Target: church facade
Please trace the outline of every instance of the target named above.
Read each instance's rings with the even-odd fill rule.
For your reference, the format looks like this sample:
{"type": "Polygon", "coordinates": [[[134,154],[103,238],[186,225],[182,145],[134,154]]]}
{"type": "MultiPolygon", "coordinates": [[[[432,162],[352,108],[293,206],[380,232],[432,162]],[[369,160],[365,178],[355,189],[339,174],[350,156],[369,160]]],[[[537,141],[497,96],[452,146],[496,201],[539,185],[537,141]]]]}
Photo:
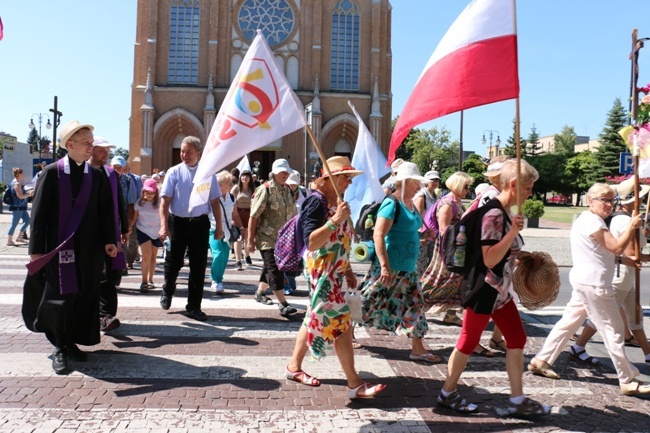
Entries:
{"type": "MultiPolygon", "coordinates": [[[[389,144],[392,105],[391,88],[391,6],[388,0],[138,0],[129,148],[131,168],[137,173],[151,173],[154,168],[165,170],[180,161],[179,151],[182,138],[192,134],[205,141],[227,92],[258,29],[262,31],[274,54],[277,63],[304,106],[306,116],[326,158],[336,155],[353,155],[358,129],[357,121],[348,105],[348,100],[354,105],[385,154],[389,144]]],[[[265,178],[276,158],[286,158],[294,169],[307,176],[319,168],[320,162],[307,131],[301,129],[248,154],[249,160],[260,177],[265,178]]]]}

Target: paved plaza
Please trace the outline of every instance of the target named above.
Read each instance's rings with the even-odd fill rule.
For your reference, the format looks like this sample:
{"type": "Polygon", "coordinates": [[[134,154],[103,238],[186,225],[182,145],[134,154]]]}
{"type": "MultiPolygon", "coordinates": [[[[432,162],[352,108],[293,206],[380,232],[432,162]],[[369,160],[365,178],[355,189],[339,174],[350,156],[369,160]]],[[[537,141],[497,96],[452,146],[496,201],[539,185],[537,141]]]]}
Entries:
{"type": "MultiPolygon", "coordinates": [[[[27,331],[21,320],[22,285],[25,275],[26,247],[6,247],[5,236],[9,215],[1,215],[0,283],[0,433],[91,432],[418,432],[497,431],[650,432],[650,400],[620,395],[615,374],[598,338],[592,345],[603,366],[591,369],[562,355],[554,367],[563,380],[555,381],[524,373],[525,392],[538,401],[554,406],[552,415],[530,420],[503,417],[509,392],[504,357],[487,358],[472,356],[460,383],[460,392],[480,406],[479,414],[464,417],[436,406],[435,400],[445,376],[446,364],[426,365],[409,361],[409,339],[382,332],[357,328],[356,335],[363,348],[356,350],[356,366],[366,380],[384,382],[389,386],[378,398],[352,402],[346,396],[344,375],[334,354],[317,363],[306,361],[303,368],[320,379],[323,385],[315,389],[286,380],[284,374],[308,300],[303,278],[298,277],[298,291],[287,299],[301,312],[289,319],[279,316],[277,307],[257,303],[253,298],[262,261],[257,256],[243,272],[237,272],[231,259],[224,282],[226,293],[221,297],[206,289],[203,307],[210,320],[201,323],[185,317],[187,267],[183,269],[177,294],[168,312],[159,307],[162,268],[160,260],[155,291],[139,293],[139,265],[124,278],[119,293],[121,328],[103,336],[100,345],[83,348],[90,353],[86,363],[71,363],[74,372],[67,376],[58,376],[51,371],[51,347],[44,336],[27,331]]],[[[562,311],[558,306],[536,311],[521,310],[529,338],[525,353],[529,361],[562,311]]],[[[447,361],[461,328],[441,324],[441,316],[431,315],[425,343],[447,361]]],[[[568,242],[565,229],[533,232],[557,245],[568,242]]],[[[356,264],[355,269],[361,277],[367,267],[356,264]]],[[[642,372],[647,373],[646,365],[635,362],[642,372]]],[[[535,239],[528,228],[526,239],[535,239]]],[[[484,333],[484,344],[488,343],[489,333],[484,333]]]]}

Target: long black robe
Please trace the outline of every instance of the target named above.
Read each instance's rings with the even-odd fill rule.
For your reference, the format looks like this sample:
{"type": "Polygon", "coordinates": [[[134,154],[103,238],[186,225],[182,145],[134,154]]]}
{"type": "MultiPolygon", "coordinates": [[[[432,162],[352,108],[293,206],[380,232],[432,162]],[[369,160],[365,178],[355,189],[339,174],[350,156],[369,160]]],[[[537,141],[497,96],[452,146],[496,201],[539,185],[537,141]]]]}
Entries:
{"type": "MultiPolygon", "coordinates": [[[[61,296],[59,288],[58,254],[40,272],[33,276],[28,275],[24,287],[22,313],[27,328],[35,332],[43,332],[57,348],[71,343],[93,345],[100,342],[99,318],[99,286],[105,254],[104,245],[116,243],[112,196],[108,179],[104,173],[88,165],[92,178],[92,187],[87,208],[74,237],[74,245],[79,293],[61,296]]],[[[58,246],[59,208],[59,182],[56,164],[50,164],[43,170],[33,202],[29,249],[29,254],[45,254],[58,246]]],[[[73,199],[64,205],[72,206],[80,190],[85,162],[80,166],[70,159],[72,193],[73,199]]]]}

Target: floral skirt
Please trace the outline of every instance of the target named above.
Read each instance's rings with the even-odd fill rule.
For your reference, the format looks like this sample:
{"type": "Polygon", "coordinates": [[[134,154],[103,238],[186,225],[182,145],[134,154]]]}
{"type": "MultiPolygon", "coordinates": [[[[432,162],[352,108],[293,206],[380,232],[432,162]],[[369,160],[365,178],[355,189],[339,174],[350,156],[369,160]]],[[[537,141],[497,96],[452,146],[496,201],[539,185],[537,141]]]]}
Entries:
{"type": "Polygon", "coordinates": [[[429,265],[423,274],[420,281],[424,300],[427,306],[436,305],[459,306],[461,299],[461,288],[463,279],[462,275],[450,272],[446,268],[443,262],[441,251],[441,237],[436,240],[432,259],[429,265]]]}
{"type": "Polygon", "coordinates": [[[381,271],[379,261],[374,260],[362,284],[361,292],[363,303],[363,313],[364,325],[370,327],[416,338],[423,338],[428,329],[419,281],[419,275],[415,272],[397,272],[393,274],[392,285],[388,287],[379,282],[381,271]]]}

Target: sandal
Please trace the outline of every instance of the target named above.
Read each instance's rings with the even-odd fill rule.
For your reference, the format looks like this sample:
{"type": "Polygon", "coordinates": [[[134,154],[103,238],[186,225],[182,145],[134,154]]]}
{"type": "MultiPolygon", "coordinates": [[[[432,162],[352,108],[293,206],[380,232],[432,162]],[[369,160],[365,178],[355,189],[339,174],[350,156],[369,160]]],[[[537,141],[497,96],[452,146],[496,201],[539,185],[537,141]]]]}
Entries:
{"type": "Polygon", "coordinates": [[[353,338],[352,341],[352,345],[353,349],[359,349],[363,347],[364,346],[355,339],[357,338],[353,338]]]}
{"type": "Polygon", "coordinates": [[[273,301],[263,293],[256,292],[255,295],[255,300],[260,303],[267,305],[272,305],[273,303],[273,301]]]}
{"type": "Polygon", "coordinates": [[[625,339],[625,346],[632,347],[637,347],[637,348],[641,347],[637,340],[636,340],[634,336],[632,336],[630,337],[625,339]]]}
{"type": "Polygon", "coordinates": [[[365,382],[364,383],[355,388],[351,388],[347,387],[348,397],[353,400],[358,399],[371,398],[382,392],[387,386],[383,384],[377,384],[373,385],[365,382]]]}
{"type": "Polygon", "coordinates": [[[433,364],[441,362],[442,360],[440,357],[430,353],[426,353],[418,355],[412,354],[412,352],[409,356],[409,359],[413,361],[420,362],[430,363],[433,364]]]}
{"type": "Polygon", "coordinates": [[[140,292],[145,293],[149,290],[149,284],[147,283],[142,283],[139,288],[140,292]]]}
{"type": "Polygon", "coordinates": [[[522,403],[514,406],[508,406],[507,411],[512,415],[521,416],[544,415],[551,413],[551,406],[543,405],[527,397],[526,397],[522,403]]]}
{"type": "Polygon", "coordinates": [[[468,403],[465,399],[460,396],[458,390],[454,390],[449,396],[445,397],[440,393],[437,398],[437,404],[440,406],[451,409],[457,412],[464,413],[472,413],[478,411],[478,406],[472,403],[468,403]]]}
{"type": "Polygon", "coordinates": [[[452,325],[462,327],[462,320],[459,316],[454,313],[451,313],[451,314],[447,312],[444,317],[442,322],[444,323],[442,324],[452,325]]]}
{"type": "Polygon", "coordinates": [[[535,366],[532,362],[528,364],[527,370],[536,375],[552,379],[560,379],[560,376],[553,370],[552,370],[547,362],[544,362],[541,367],[535,366]]]}
{"type": "Polygon", "coordinates": [[[584,364],[591,365],[595,366],[600,364],[600,361],[592,356],[588,355],[586,350],[576,351],[573,345],[570,348],[569,355],[570,359],[584,364]],[[582,354],[587,354],[586,358],[581,357],[582,354]]]}
{"type": "Polygon", "coordinates": [[[301,370],[296,372],[291,372],[287,366],[285,369],[285,375],[286,379],[301,383],[302,384],[313,387],[317,387],[321,384],[319,380],[312,376],[301,370]]]}
{"type": "Polygon", "coordinates": [[[486,348],[479,343],[474,350],[473,353],[474,354],[485,357],[489,358],[493,358],[495,356],[495,352],[491,351],[490,349],[486,348]]]}
{"type": "Polygon", "coordinates": [[[621,393],[624,395],[634,395],[641,394],[643,395],[650,394],[650,385],[644,383],[636,379],[635,379],[630,382],[625,384],[621,384],[620,387],[621,393]]]}
{"type": "Polygon", "coordinates": [[[502,352],[506,352],[507,350],[507,344],[504,339],[497,341],[496,340],[492,338],[489,343],[489,348],[493,350],[501,351],[502,352]]]}

